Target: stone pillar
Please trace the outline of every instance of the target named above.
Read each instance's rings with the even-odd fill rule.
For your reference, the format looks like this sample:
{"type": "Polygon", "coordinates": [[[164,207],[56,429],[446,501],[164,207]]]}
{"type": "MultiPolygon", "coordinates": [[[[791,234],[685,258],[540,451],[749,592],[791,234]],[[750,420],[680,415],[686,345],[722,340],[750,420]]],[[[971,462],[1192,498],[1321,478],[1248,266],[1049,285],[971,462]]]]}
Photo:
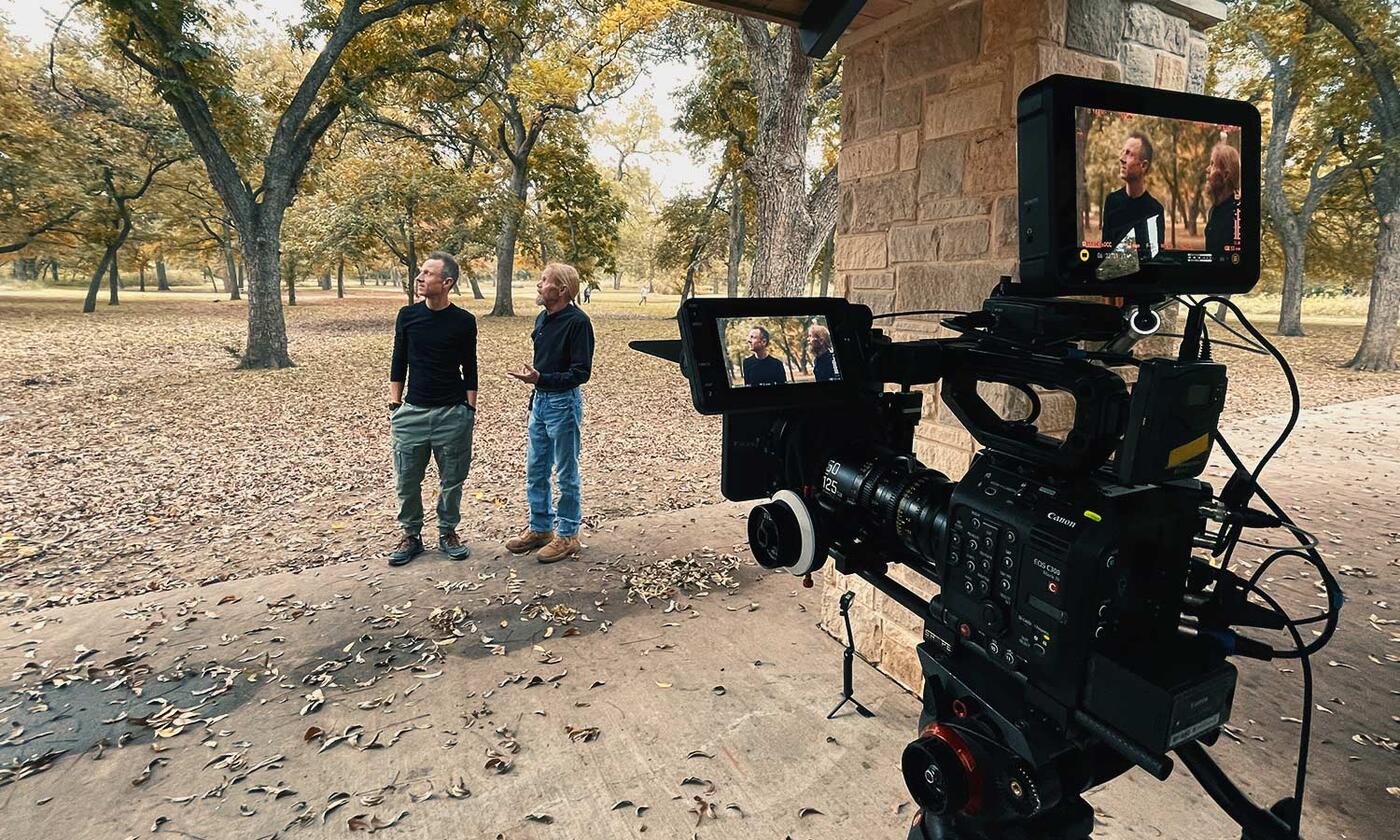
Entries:
{"type": "MultiPolygon", "coordinates": [[[[1203,93],[1206,55],[1204,28],[1224,18],[1224,4],[1210,0],[1131,2],[1117,0],[916,0],[901,10],[847,33],[840,42],[845,54],[839,171],[840,206],[834,247],[839,286],[850,300],[869,305],[876,313],[920,309],[976,310],[1001,276],[1015,274],[1017,253],[1015,106],[1020,91],[1037,80],[1058,73],[1203,93]]],[[[858,579],[838,575],[828,567],[824,579],[823,627],[840,637],[839,596],[849,588],[858,593],[851,613],[859,652],[903,685],[917,692],[922,680],[915,648],[921,639],[923,621],[858,579]]],[[[916,432],[915,453],[923,463],[956,478],[965,471],[976,446],[938,399],[936,386],[925,389],[924,417],[916,432]]],[[[895,340],[943,336],[937,315],[896,318],[891,328],[895,340]]],[[[1060,393],[1045,397],[1040,427],[1049,434],[1068,430],[1073,403],[1060,393]]],[[[987,395],[992,407],[1015,413],[1024,397],[1003,387],[987,395]]],[[[921,595],[930,597],[937,588],[900,567],[890,575],[921,595]]]]}

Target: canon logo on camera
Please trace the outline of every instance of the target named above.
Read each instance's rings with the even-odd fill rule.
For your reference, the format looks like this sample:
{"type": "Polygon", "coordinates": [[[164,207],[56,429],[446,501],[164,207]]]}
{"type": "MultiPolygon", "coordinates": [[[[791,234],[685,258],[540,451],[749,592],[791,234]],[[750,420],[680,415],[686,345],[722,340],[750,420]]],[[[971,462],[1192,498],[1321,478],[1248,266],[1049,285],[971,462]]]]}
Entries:
{"type": "Polygon", "coordinates": [[[1072,528],[1077,527],[1077,523],[1073,520],[1054,512],[1048,512],[1046,516],[1050,521],[1072,528]]]}

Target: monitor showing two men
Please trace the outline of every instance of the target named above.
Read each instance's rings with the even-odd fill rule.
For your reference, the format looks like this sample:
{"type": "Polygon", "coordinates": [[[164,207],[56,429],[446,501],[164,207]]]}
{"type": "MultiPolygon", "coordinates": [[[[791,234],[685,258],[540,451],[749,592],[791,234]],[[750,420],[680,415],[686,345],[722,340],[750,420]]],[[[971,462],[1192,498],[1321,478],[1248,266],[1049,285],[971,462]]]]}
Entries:
{"type": "Polygon", "coordinates": [[[1079,171],[1078,223],[1083,262],[1107,258],[1114,250],[1131,249],[1141,260],[1175,264],[1238,261],[1240,251],[1241,127],[1076,107],[1077,166],[1079,171]]]}
{"type": "Polygon", "coordinates": [[[731,388],[838,381],[841,377],[826,317],[820,314],[716,319],[723,350],[729,384],[731,388]]]}

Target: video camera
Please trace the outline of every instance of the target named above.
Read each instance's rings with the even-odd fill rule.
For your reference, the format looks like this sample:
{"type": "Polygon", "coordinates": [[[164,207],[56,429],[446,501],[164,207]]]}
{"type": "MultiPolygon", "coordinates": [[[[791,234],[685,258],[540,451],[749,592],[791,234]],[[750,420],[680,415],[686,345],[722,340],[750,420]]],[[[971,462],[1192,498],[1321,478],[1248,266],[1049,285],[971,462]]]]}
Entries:
{"type": "Polygon", "coordinates": [[[1162,327],[1161,311],[1184,296],[1246,292],[1259,273],[1259,114],[1246,103],[1054,75],[1024,90],[1018,101],[1019,279],[1002,278],[980,310],[945,318],[950,337],[897,343],[876,327],[871,309],[836,298],[690,299],[679,310],[680,343],[634,342],[633,347],[680,362],[699,413],[723,415],[722,494],[731,501],[765,499],[748,516],[749,542],[760,565],[807,577],[830,559],[839,573],[859,576],[922,619],[923,712],[918,738],[903,752],[902,773],[921,810],[910,838],[1083,838],[1092,832],[1093,811],[1079,794],[1136,766],[1163,780],[1171,772],[1173,751],[1251,838],[1297,837],[1302,785],[1270,812],[1250,804],[1206,754],[1231,712],[1237,673],[1228,656],[1294,656],[1236,633],[1236,625],[1290,630],[1303,657],[1331,637],[1341,593],[1306,539],[1243,466],[1219,496],[1198,478],[1210,457],[1227,388],[1226,368],[1211,359],[1206,300],[1190,302],[1176,358],[1135,358],[1132,345],[1162,327]],[[1226,568],[1235,544],[1246,527],[1287,527],[1317,565],[1330,593],[1326,630],[1311,646],[1303,646],[1291,618],[1248,599],[1261,591],[1226,568]],[[913,386],[936,384],[943,403],[981,446],[960,481],[920,464],[912,454],[924,395],[913,386]],[[1166,151],[1179,179],[1204,177],[1212,205],[1204,232],[1168,196],[1170,211],[1144,185],[1166,151]],[[1071,395],[1074,421],[1063,435],[1044,434],[1037,425],[1047,391],[1071,395]],[[890,564],[902,565],[937,585],[937,596],[925,599],[888,575],[890,564]],[[1001,416],[1013,402],[1029,408],[1024,417],[1001,416]],[[1248,508],[1258,496],[1273,513],[1248,508]]]}

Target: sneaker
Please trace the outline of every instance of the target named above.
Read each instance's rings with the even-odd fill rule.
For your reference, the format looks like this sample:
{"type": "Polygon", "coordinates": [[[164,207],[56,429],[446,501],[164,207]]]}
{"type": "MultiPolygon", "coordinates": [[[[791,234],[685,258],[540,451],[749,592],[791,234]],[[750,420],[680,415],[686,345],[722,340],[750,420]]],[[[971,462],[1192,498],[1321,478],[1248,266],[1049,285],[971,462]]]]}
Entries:
{"type": "Polygon", "coordinates": [[[538,554],[538,561],[545,564],[557,562],[571,556],[577,555],[581,550],[582,546],[578,537],[574,536],[555,536],[538,554]]]}
{"type": "Polygon", "coordinates": [[[438,549],[451,559],[460,561],[468,558],[471,553],[470,547],[462,543],[455,531],[440,532],[438,549]]]}
{"type": "Polygon", "coordinates": [[[389,556],[388,564],[395,567],[403,566],[425,550],[421,538],[417,535],[405,534],[389,556]]]}
{"type": "Polygon", "coordinates": [[[515,554],[522,554],[547,545],[556,537],[553,531],[540,532],[531,530],[527,527],[520,534],[506,541],[505,546],[509,551],[515,554]]]}

